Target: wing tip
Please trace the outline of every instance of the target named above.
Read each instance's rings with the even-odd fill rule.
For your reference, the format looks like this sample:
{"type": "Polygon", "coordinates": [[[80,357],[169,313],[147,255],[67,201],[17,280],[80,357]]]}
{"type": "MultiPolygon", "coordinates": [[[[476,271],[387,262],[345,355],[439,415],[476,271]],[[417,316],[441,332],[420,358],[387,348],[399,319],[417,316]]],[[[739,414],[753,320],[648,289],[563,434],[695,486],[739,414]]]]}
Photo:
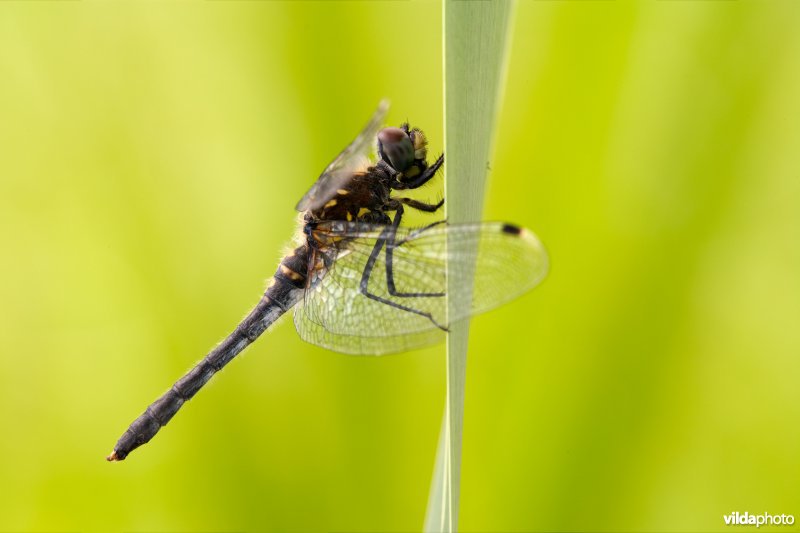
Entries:
{"type": "Polygon", "coordinates": [[[509,223],[504,223],[501,228],[502,232],[513,235],[521,235],[524,231],[522,227],[509,223]]]}

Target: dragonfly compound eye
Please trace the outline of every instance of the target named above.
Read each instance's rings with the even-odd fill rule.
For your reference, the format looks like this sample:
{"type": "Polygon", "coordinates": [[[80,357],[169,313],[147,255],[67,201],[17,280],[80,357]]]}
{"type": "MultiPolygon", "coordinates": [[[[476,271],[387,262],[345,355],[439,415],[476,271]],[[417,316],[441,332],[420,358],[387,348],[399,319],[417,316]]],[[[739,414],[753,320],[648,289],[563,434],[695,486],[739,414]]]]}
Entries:
{"type": "Polygon", "coordinates": [[[378,149],[381,158],[399,172],[403,172],[409,168],[414,163],[415,155],[415,150],[411,140],[406,132],[399,128],[389,127],[381,130],[378,134],[378,149]]]}

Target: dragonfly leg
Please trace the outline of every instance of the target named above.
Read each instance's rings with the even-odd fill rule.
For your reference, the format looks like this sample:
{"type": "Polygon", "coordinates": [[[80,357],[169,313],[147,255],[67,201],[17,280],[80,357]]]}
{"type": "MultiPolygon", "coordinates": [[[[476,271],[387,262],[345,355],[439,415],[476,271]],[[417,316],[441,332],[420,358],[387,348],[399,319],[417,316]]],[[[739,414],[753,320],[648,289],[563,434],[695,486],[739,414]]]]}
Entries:
{"type": "Polygon", "coordinates": [[[435,212],[439,209],[444,205],[444,198],[435,204],[430,204],[416,200],[408,198],[396,198],[397,201],[414,209],[425,212],[435,212]]]}
{"type": "Polygon", "coordinates": [[[410,232],[406,237],[400,240],[394,241],[394,248],[398,248],[405,243],[418,237],[422,233],[432,228],[442,224],[446,224],[448,220],[444,219],[432,223],[410,232]]]}
{"type": "MultiPolygon", "coordinates": [[[[378,238],[365,266],[360,283],[360,292],[366,297],[398,309],[416,314],[427,318],[437,327],[447,332],[449,330],[437,322],[430,313],[399,304],[390,300],[369,292],[368,288],[369,280],[374,269],[379,253],[389,238],[393,239],[398,225],[402,216],[402,208],[398,209],[392,225],[387,227],[378,238]]],[[[387,246],[387,254],[389,249],[387,246]]]]}
{"type": "Polygon", "coordinates": [[[379,167],[390,176],[390,187],[397,190],[410,189],[415,189],[420,187],[434,177],[436,173],[442,165],[444,161],[444,155],[441,155],[431,166],[427,168],[418,176],[410,181],[401,181],[397,178],[398,172],[392,168],[382,160],[375,165],[379,167]]]}
{"type": "MultiPolygon", "coordinates": [[[[394,270],[393,265],[394,253],[394,249],[407,242],[411,235],[401,241],[395,241],[396,233],[396,229],[399,223],[399,218],[400,212],[399,210],[392,225],[390,228],[386,228],[389,233],[386,239],[386,245],[385,260],[387,283],[387,288],[390,295],[400,297],[441,297],[445,296],[445,292],[427,293],[407,293],[399,292],[396,288],[394,280],[394,270]]],[[[413,235],[418,235],[424,231],[444,222],[445,221],[437,221],[413,233],[413,235]]]]}
{"type": "Polygon", "coordinates": [[[423,185],[433,178],[436,173],[444,162],[444,155],[442,154],[435,162],[417,177],[411,181],[405,183],[406,188],[411,189],[415,189],[423,185]]]}

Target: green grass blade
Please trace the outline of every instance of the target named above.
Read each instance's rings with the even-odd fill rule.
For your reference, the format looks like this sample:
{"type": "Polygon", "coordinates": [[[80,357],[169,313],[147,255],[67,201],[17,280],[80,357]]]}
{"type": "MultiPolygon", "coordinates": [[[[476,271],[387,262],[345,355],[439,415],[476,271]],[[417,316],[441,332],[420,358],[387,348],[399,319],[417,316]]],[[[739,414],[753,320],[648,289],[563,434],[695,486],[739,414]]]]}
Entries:
{"type": "MultiPolygon", "coordinates": [[[[445,173],[447,218],[452,223],[480,220],[489,159],[492,147],[495,117],[502,92],[510,33],[513,4],[510,0],[478,1],[445,0],[443,5],[444,61],[445,149],[446,156],[445,173]]],[[[469,323],[463,322],[452,326],[447,343],[447,398],[425,523],[425,531],[456,531],[458,518],[463,414],[469,323]]],[[[448,271],[448,294],[465,296],[448,299],[448,308],[453,309],[470,297],[464,286],[470,286],[471,272],[456,272],[448,271]]]]}

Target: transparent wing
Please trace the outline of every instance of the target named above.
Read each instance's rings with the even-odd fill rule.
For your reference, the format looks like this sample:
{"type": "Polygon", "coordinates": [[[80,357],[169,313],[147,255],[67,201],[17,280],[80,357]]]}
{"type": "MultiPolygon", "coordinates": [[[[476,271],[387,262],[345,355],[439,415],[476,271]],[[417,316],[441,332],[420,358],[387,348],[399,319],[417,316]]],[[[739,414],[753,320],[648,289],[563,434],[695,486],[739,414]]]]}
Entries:
{"type": "Polygon", "coordinates": [[[490,223],[455,225],[441,224],[421,230],[399,228],[395,236],[391,262],[387,261],[386,243],[376,255],[371,271],[366,267],[377,243],[385,242],[391,231],[388,227],[336,221],[317,228],[341,239],[332,265],[316,285],[309,289],[295,309],[294,323],[303,340],[337,351],[356,354],[379,354],[397,352],[429,345],[442,340],[449,324],[496,307],[530,290],[545,277],[548,267],[547,255],[539,240],[531,232],[508,224],[490,223]],[[446,268],[454,272],[475,272],[472,287],[466,285],[451,296],[456,302],[454,313],[447,317],[446,268]],[[372,299],[361,292],[365,269],[369,271],[366,288],[372,299]],[[394,280],[394,290],[390,290],[389,278],[394,280]]]}
{"type": "Polygon", "coordinates": [[[322,206],[335,195],[337,189],[342,188],[351,178],[355,172],[362,169],[367,161],[376,142],[376,136],[384,120],[389,107],[388,100],[382,100],[370,120],[358,136],[332,161],[310,189],[296,205],[296,210],[301,211],[318,208],[322,206]]]}

